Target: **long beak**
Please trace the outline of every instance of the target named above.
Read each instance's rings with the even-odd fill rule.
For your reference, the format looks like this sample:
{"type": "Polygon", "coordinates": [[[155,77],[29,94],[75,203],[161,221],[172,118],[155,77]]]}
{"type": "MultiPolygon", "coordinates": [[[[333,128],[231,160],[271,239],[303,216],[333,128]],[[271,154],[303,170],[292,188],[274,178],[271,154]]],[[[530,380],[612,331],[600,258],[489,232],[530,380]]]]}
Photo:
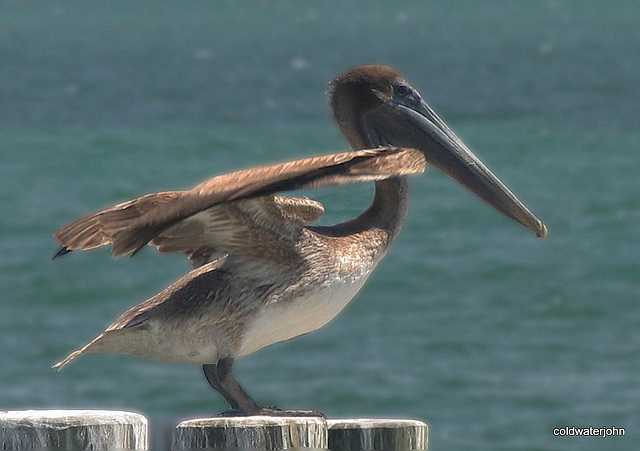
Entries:
{"type": "Polygon", "coordinates": [[[540,238],[546,238],[547,228],[466,146],[421,98],[419,104],[416,108],[389,101],[367,118],[369,133],[375,133],[382,142],[398,147],[411,147],[420,149],[424,152],[428,162],[458,182],[499,211],[531,230],[540,238]]]}

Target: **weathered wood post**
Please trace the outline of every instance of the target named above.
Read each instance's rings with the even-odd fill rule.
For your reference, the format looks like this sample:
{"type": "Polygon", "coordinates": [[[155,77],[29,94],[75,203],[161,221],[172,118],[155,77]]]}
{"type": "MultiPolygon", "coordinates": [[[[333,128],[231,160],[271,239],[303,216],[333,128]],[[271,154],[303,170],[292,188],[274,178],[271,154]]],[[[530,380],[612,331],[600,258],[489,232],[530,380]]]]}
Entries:
{"type": "Polygon", "coordinates": [[[29,410],[25,411],[0,411],[0,450],[32,450],[36,449],[59,450],[94,450],[98,451],[129,450],[148,450],[148,423],[146,418],[139,414],[129,412],[96,410],[29,410]]]}
{"type": "Polygon", "coordinates": [[[381,451],[401,451],[418,450],[422,451],[428,449],[428,424],[415,420],[367,419],[335,419],[327,421],[328,429],[328,448],[332,451],[372,450],[381,451]]]}
{"type": "Polygon", "coordinates": [[[221,417],[187,420],[177,425],[173,437],[172,450],[182,450],[220,448],[237,448],[261,450],[278,450],[296,448],[327,449],[327,430],[326,419],[319,417],[286,417],[264,416],[249,416],[247,417],[221,417]]]}
{"type": "Polygon", "coordinates": [[[179,423],[173,434],[172,451],[220,448],[262,450],[277,450],[297,448],[337,451],[426,451],[428,447],[428,424],[416,420],[360,419],[328,420],[317,417],[289,417],[251,416],[249,417],[222,417],[187,420],[179,423]]]}

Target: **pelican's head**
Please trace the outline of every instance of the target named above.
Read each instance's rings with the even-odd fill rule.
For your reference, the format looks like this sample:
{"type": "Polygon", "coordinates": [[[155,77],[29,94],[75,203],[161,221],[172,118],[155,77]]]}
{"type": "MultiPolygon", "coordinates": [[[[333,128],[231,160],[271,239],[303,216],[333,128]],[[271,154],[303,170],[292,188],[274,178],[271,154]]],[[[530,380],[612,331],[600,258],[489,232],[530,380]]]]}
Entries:
{"type": "Polygon", "coordinates": [[[419,149],[424,153],[428,162],[464,186],[499,211],[533,231],[540,239],[547,235],[547,227],[525,207],[492,172],[482,163],[424,101],[418,91],[412,86],[392,67],[376,66],[359,66],[332,81],[329,105],[339,126],[353,148],[359,149],[383,146],[388,146],[419,149]]]}

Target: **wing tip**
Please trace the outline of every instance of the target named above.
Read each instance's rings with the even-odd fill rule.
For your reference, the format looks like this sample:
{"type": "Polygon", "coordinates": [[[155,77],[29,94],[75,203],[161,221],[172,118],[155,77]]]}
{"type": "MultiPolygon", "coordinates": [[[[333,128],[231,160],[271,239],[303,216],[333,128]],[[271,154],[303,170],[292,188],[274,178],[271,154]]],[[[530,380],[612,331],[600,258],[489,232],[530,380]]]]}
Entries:
{"type": "Polygon", "coordinates": [[[52,261],[56,260],[56,259],[61,257],[73,251],[66,246],[62,246],[58,251],[52,258],[52,261]]]}

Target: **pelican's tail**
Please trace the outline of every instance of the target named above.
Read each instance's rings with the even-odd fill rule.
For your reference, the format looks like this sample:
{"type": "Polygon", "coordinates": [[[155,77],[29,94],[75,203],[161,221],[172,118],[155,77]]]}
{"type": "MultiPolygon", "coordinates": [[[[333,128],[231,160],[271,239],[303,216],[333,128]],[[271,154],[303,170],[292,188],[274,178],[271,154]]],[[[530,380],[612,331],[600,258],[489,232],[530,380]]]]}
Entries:
{"type": "Polygon", "coordinates": [[[64,359],[58,362],[54,365],[51,367],[54,369],[60,370],[78,356],[83,353],[86,347],[75,351],[70,354],[64,359]]]}
{"type": "Polygon", "coordinates": [[[53,369],[61,370],[65,366],[81,354],[88,352],[94,352],[93,348],[96,343],[105,335],[102,334],[93,340],[81,348],[75,351],[70,354],[64,359],[52,366],[53,369]]]}

